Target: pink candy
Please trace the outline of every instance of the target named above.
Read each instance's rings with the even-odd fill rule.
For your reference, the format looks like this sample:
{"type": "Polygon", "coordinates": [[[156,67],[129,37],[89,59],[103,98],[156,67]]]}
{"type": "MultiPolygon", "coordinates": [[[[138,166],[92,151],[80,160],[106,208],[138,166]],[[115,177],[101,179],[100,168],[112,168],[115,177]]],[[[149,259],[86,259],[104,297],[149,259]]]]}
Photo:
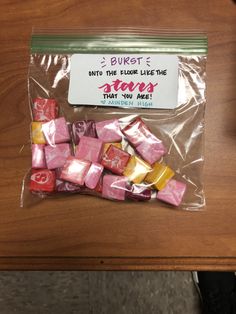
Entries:
{"type": "Polygon", "coordinates": [[[60,117],[60,118],[52,120],[42,125],[42,130],[46,139],[47,143],[52,146],[59,143],[62,143],[70,141],[70,137],[68,127],[66,121],[64,117],[60,117]]]}
{"type": "Polygon", "coordinates": [[[161,140],[156,139],[153,137],[154,138],[149,138],[145,140],[140,144],[136,147],[137,152],[142,156],[142,158],[150,164],[152,164],[159,160],[160,160],[161,157],[166,154],[166,150],[161,140]]]}
{"type": "Polygon", "coordinates": [[[154,135],[151,132],[142,119],[138,117],[123,129],[122,131],[130,143],[135,147],[137,151],[142,157],[142,158],[150,164],[152,164],[159,160],[166,152],[166,149],[163,144],[161,140],[160,140],[154,135]]]}
{"type": "Polygon", "coordinates": [[[46,166],[44,150],[45,145],[41,144],[32,144],[32,168],[38,169],[39,168],[46,168],[46,166]]]}
{"type": "Polygon", "coordinates": [[[113,119],[111,120],[107,120],[99,122],[96,123],[96,128],[97,134],[99,139],[107,143],[112,142],[119,142],[122,140],[122,136],[119,125],[119,121],[117,119],[113,119]]]}
{"type": "Polygon", "coordinates": [[[138,117],[129,124],[122,130],[123,133],[131,144],[136,147],[137,146],[140,144],[150,136],[152,136],[152,134],[146,125],[141,118],[138,117]]]}
{"type": "Polygon", "coordinates": [[[95,189],[99,181],[104,168],[103,166],[97,163],[92,163],[89,170],[86,175],[85,179],[85,183],[86,187],[87,187],[91,189],[95,189]]]}
{"type": "Polygon", "coordinates": [[[84,185],[84,183],[85,177],[90,167],[91,162],[84,160],[79,160],[79,159],[72,156],[68,157],[61,171],[60,179],[62,179],[76,184],[83,185],[84,185]]]}
{"type": "Polygon", "coordinates": [[[106,198],[119,200],[123,200],[125,199],[127,184],[128,180],[127,178],[123,176],[109,175],[108,174],[103,177],[103,179],[102,196],[106,198]]]}
{"type": "Polygon", "coordinates": [[[182,182],[171,179],[167,184],[164,189],[163,189],[157,193],[157,199],[165,202],[175,206],[179,206],[181,202],[183,197],[186,190],[186,184],[182,183],[182,182]]]}
{"type": "Polygon", "coordinates": [[[103,152],[103,141],[100,140],[100,139],[89,137],[83,136],[81,138],[75,154],[76,157],[83,160],[87,160],[94,163],[100,162],[101,157],[103,152]]]}
{"type": "Polygon", "coordinates": [[[64,143],[60,144],[56,144],[55,146],[49,146],[49,145],[45,147],[45,154],[47,166],[48,169],[52,169],[59,168],[63,166],[68,156],[69,157],[71,155],[71,151],[70,146],[68,143],[64,143]]]}

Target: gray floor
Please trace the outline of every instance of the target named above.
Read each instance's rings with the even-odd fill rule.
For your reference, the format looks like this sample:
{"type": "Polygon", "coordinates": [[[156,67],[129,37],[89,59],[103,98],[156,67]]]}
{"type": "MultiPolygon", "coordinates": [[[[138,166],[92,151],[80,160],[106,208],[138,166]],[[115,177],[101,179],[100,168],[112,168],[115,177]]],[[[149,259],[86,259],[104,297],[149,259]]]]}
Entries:
{"type": "Polygon", "coordinates": [[[200,310],[199,299],[192,280],[191,273],[187,272],[74,272],[0,272],[0,314],[69,314],[73,313],[80,314],[153,314],[200,314],[200,310]]]}

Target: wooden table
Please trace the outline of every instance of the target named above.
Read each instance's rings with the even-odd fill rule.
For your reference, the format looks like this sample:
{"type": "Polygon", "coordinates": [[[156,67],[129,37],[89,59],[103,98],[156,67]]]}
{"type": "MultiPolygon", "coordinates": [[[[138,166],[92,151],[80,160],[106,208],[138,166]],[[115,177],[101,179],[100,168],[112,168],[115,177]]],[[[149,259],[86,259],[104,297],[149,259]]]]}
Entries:
{"type": "Polygon", "coordinates": [[[148,0],[112,1],[82,0],[32,1],[2,0],[0,18],[1,26],[0,73],[1,129],[0,156],[1,160],[0,235],[0,269],[126,269],[143,269],[148,270],[173,269],[184,270],[201,269],[236,270],[236,87],[236,55],[235,42],[236,20],[236,4],[229,0],[202,1],[148,0]],[[117,204],[85,196],[48,200],[29,208],[20,209],[19,204],[22,178],[30,164],[30,155],[29,144],[21,151],[22,146],[28,142],[30,117],[28,109],[27,92],[27,71],[29,59],[29,43],[32,25],[37,26],[72,26],[142,26],[176,28],[200,28],[207,31],[209,36],[208,80],[206,120],[205,157],[205,187],[207,202],[207,210],[203,212],[182,212],[154,206],[147,209],[144,204],[117,204]]]}

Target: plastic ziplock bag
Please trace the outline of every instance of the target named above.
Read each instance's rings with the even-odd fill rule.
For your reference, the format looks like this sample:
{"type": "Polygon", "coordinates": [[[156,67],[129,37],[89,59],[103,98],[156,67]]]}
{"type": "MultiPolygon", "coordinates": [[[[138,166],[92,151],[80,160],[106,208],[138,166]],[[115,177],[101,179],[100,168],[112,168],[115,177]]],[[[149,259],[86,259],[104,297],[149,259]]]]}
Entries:
{"type": "Polygon", "coordinates": [[[205,203],[202,174],[203,170],[204,114],[206,101],[205,94],[207,39],[205,35],[196,33],[160,32],[152,30],[70,30],[64,31],[38,30],[32,34],[29,74],[29,100],[32,120],[31,129],[32,162],[31,169],[23,182],[21,201],[22,207],[26,197],[30,199],[73,194],[90,194],[115,201],[145,201],[156,202],[157,209],[161,202],[167,206],[190,210],[202,209],[205,203]]]}

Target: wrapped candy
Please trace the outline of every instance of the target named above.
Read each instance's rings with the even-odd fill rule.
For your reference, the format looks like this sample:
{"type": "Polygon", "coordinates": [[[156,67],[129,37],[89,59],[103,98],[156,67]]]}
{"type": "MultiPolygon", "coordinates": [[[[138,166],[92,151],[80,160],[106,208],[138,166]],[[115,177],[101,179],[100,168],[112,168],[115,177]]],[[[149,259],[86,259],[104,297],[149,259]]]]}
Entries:
{"type": "Polygon", "coordinates": [[[130,154],[112,145],[110,145],[110,146],[104,155],[103,155],[101,163],[104,167],[105,168],[116,174],[123,174],[123,173],[128,162],[131,156],[130,155],[130,154]]]}
{"type": "Polygon", "coordinates": [[[36,192],[53,192],[55,189],[55,184],[56,180],[55,171],[50,170],[46,169],[32,169],[32,171],[30,179],[30,190],[36,192]]]}
{"type": "Polygon", "coordinates": [[[103,176],[101,175],[97,184],[94,190],[96,192],[100,194],[102,193],[103,185],[103,176]]]}
{"type": "Polygon", "coordinates": [[[70,182],[63,180],[60,179],[61,174],[62,170],[62,168],[57,168],[55,169],[56,179],[56,188],[57,192],[78,192],[82,191],[82,187],[80,185],[70,182]]]}
{"type": "Polygon", "coordinates": [[[81,186],[84,185],[85,177],[89,169],[91,164],[89,161],[85,160],[81,160],[75,157],[71,156],[69,157],[68,157],[61,171],[60,179],[81,185],[81,186]]]}
{"type": "Polygon", "coordinates": [[[127,198],[136,201],[149,201],[151,198],[152,193],[151,189],[148,188],[144,185],[140,184],[132,184],[128,189],[126,193],[127,198]]]}
{"type": "Polygon", "coordinates": [[[167,203],[175,206],[179,206],[182,201],[184,195],[186,190],[186,184],[182,182],[172,179],[171,179],[162,190],[157,193],[157,199],[163,201],[167,203]]]}
{"type": "Polygon", "coordinates": [[[72,131],[74,142],[77,145],[79,142],[81,137],[84,136],[96,138],[96,130],[95,121],[91,120],[83,120],[81,121],[77,121],[72,124],[72,131]]]}
{"type": "Polygon", "coordinates": [[[138,117],[125,127],[122,131],[123,133],[131,144],[135,147],[142,143],[145,140],[152,135],[150,131],[146,125],[141,118],[138,117]]]}
{"type": "Polygon", "coordinates": [[[36,168],[34,169],[41,168],[46,168],[46,164],[45,157],[44,149],[45,145],[41,144],[32,144],[32,168],[36,168]]]}
{"type": "Polygon", "coordinates": [[[165,155],[166,153],[166,149],[161,141],[157,139],[151,138],[149,138],[145,140],[140,144],[136,147],[137,152],[142,156],[142,158],[150,164],[152,165],[154,163],[161,159],[161,157],[165,155]]]}
{"type": "Polygon", "coordinates": [[[104,144],[103,153],[105,153],[111,145],[112,145],[120,149],[122,149],[122,144],[120,142],[116,143],[112,142],[113,143],[106,143],[104,144]]]}
{"type": "Polygon", "coordinates": [[[56,179],[56,188],[57,192],[70,192],[70,193],[74,192],[78,192],[82,191],[82,189],[80,185],[73,183],[65,181],[58,179],[56,179]]]}
{"type": "Polygon", "coordinates": [[[35,98],[33,102],[32,109],[32,110],[34,121],[45,122],[49,121],[58,117],[58,106],[55,99],[35,98]]]}
{"type": "Polygon", "coordinates": [[[100,140],[100,139],[83,136],[84,137],[81,137],[79,144],[77,147],[75,154],[76,157],[80,159],[87,160],[95,163],[100,162],[103,151],[103,141],[100,140]]]}
{"type": "Polygon", "coordinates": [[[137,183],[137,184],[142,182],[147,174],[152,170],[151,166],[140,158],[136,156],[132,156],[129,161],[123,173],[123,175],[128,177],[131,182],[137,183]]]}
{"type": "Polygon", "coordinates": [[[111,142],[120,142],[122,139],[122,134],[120,129],[119,122],[117,119],[113,119],[111,120],[107,120],[99,122],[96,123],[96,129],[98,137],[98,138],[104,142],[108,143],[111,142]]]}
{"type": "Polygon", "coordinates": [[[60,117],[60,118],[55,119],[45,123],[42,126],[42,130],[44,135],[46,139],[47,144],[51,145],[52,146],[56,144],[61,143],[69,142],[70,140],[70,136],[68,128],[68,126],[64,117],[60,117]]]}
{"type": "Polygon", "coordinates": [[[141,155],[142,158],[150,164],[152,164],[159,160],[166,152],[166,149],[163,144],[161,140],[160,140],[153,134],[151,132],[142,119],[138,117],[123,129],[122,131],[130,143],[135,147],[137,152],[141,155]]]}
{"type": "Polygon", "coordinates": [[[90,189],[95,189],[99,181],[103,171],[104,167],[101,165],[97,163],[92,163],[89,169],[89,170],[86,175],[85,180],[85,186],[90,189]]]}
{"type": "Polygon", "coordinates": [[[46,144],[46,142],[42,129],[43,124],[40,122],[32,122],[31,125],[31,134],[32,142],[35,144],[46,144]]]}
{"type": "Polygon", "coordinates": [[[163,164],[157,163],[155,163],[151,172],[149,172],[145,178],[145,182],[149,183],[152,187],[154,187],[158,190],[162,190],[166,185],[170,179],[174,176],[174,171],[167,166],[163,164]]]}
{"type": "Polygon", "coordinates": [[[30,184],[31,191],[54,192],[74,192],[91,191],[99,193],[102,197],[117,200],[131,199],[137,201],[148,201],[154,196],[160,200],[178,207],[185,193],[186,185],[173,179],[174,171],[167,166],[157,161],[165,155],[167,151],[161,140],[152,134],[141,118],[137,118],[122,130],[126,140],[123,142],[118,119],[102,121],[95,124],[95,120],[83,120],[68,124],[62,116],[45,123],[36,121],[32,123],[32,168],[40,169],[44,172],[33,173],[33,178],[30,184]],[[69,132],[73,133],[74,144],[78,143],[75,152],[75,156],[72,155],[69,132]],[[53,178],[48,185],[35,182],[35,178],[43,181],[46,175],[53,178]],[[56,172],[56,180],[54,172],[47,172],[54,168],[56,172]],[[159,191],[156,197],[155,190],[159,191]],[[123,143],[125,150],[121,149],[123,143]],[[67,130],[70,125],[70,132],[67,130]],[[46,141],[49,145],[44,145],[46,141]]]}
{"type": "Polygon", "coordinates": [[[125,198],[127,186],[127,182],[128,182],[127,178],[123,176],[119,176],[106,174],[103,178],[102,196],[105,198],[119,200],[124,200],[125,198]]]}
{"type": "Polygon", "coordinates": [[[70,144],[66,143],[60,143],[62,144],[57,144],[54,146],[47,145],[45,148],[45,155],[47,167],[49,169],[54,169],[58,168],[63,167],[68,156],[69,157],[71,155],[71,151],[70,144]]]}

